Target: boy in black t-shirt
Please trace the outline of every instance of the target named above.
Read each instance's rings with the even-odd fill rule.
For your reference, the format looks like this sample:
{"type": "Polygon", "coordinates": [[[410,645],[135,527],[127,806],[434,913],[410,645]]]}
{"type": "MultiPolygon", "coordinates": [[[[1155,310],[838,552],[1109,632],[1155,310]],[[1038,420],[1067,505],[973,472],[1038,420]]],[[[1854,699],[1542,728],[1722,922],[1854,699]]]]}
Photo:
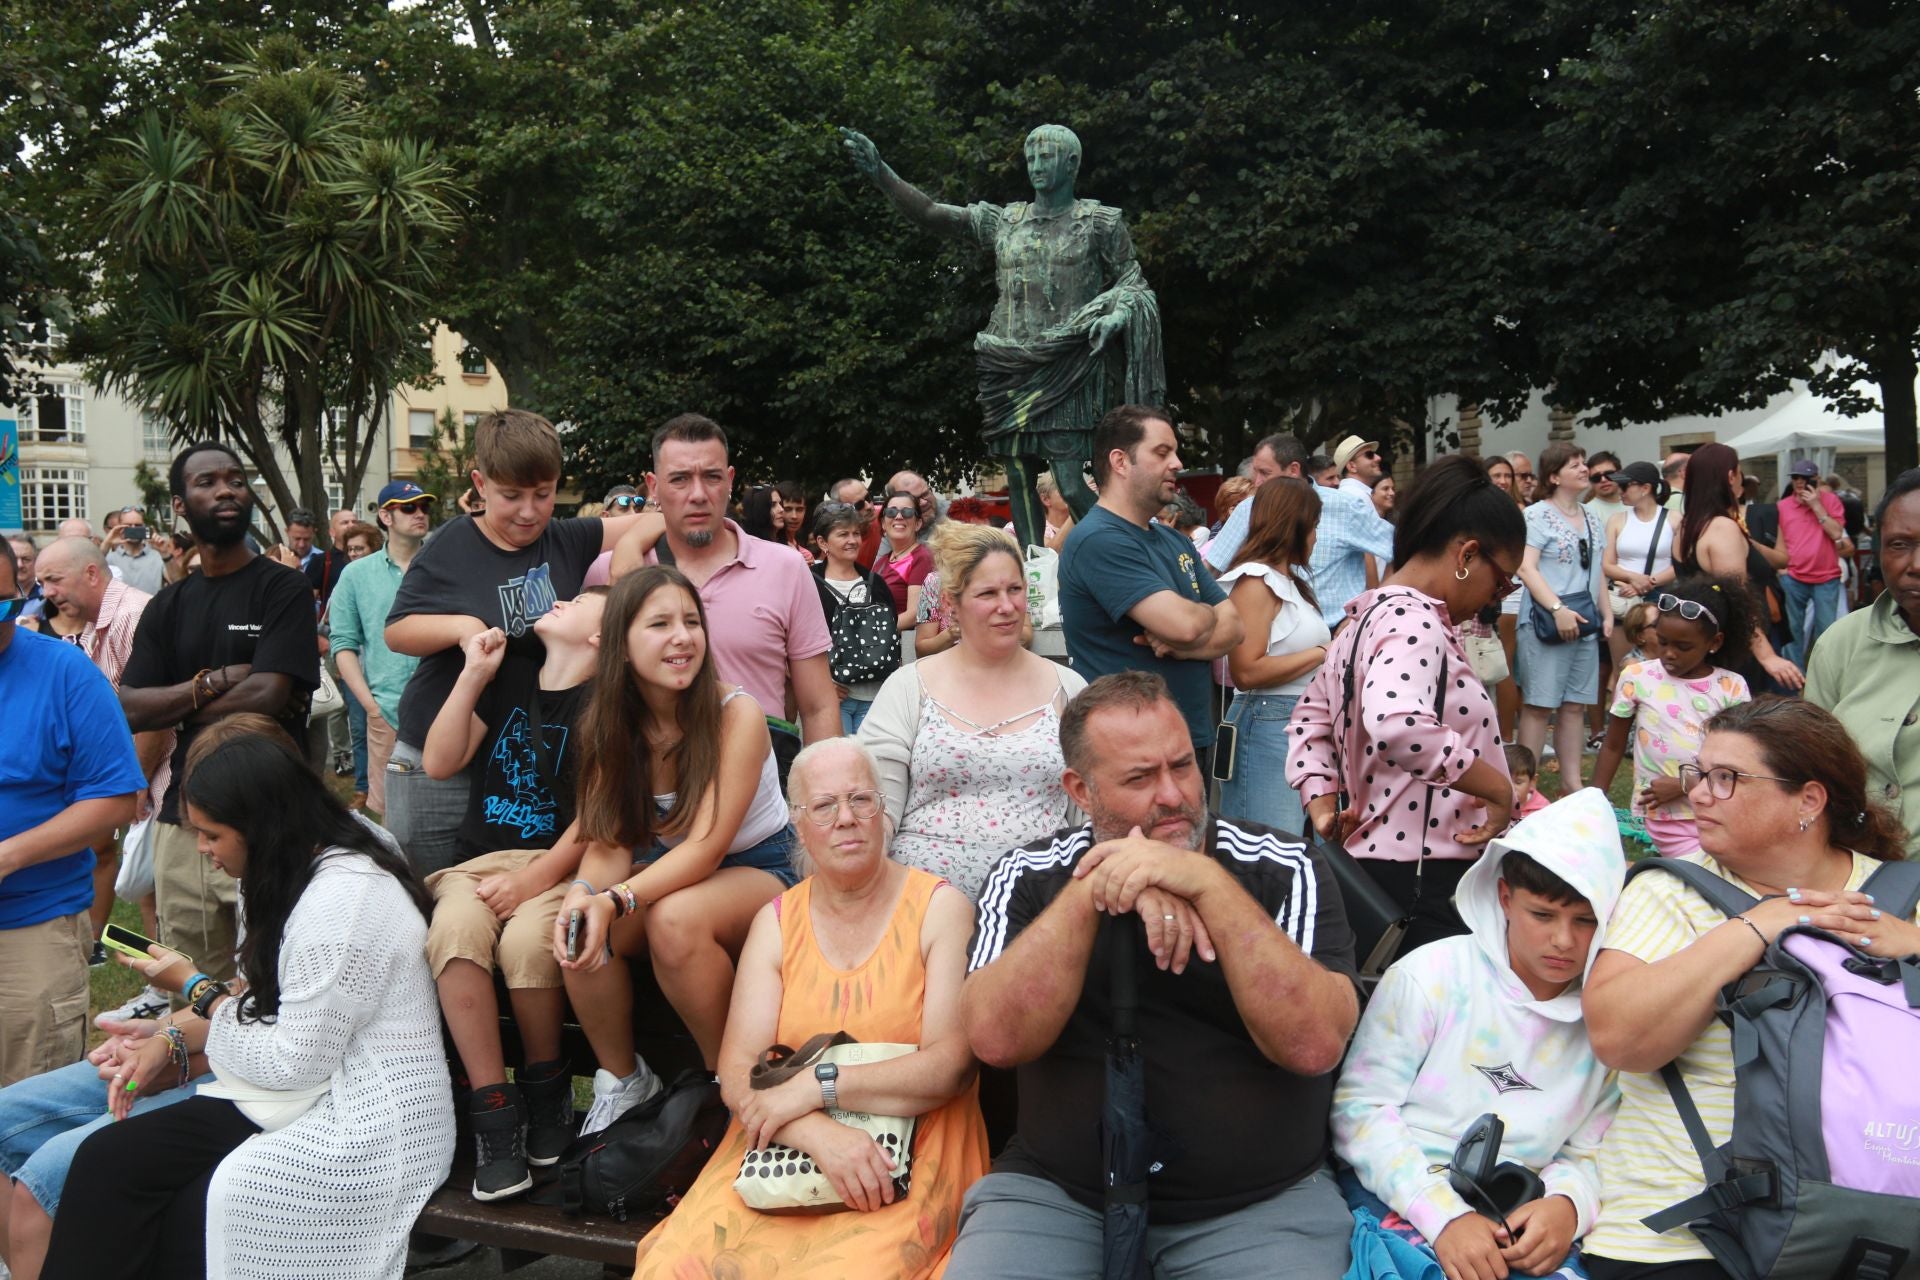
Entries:
{"type": "Polygon", "coordinates": [[[482,1202],[517,1195],[532,1185],[529,1164],[552,1165],[572,1135],[571,1070],[559,1057],[565,997],[551,942],[554,921],[585,848],[575,831],[576,724],[589,696],[599,648],[606,588],[590,588],[573,600],[557,602],[532,625],[546,651],[542,664],[510,652],[506,634],[494,628],[469,638],[463,646],[464,666],[426,738],[422,764],[432,778],[458,776],[474,761],[470,806],[457,836],[466,861],[427,877],[436,902],[427,950],[447,1022],[473,1090],[470,1106],[478,1149],[473,1195],[482,1202]],[[492,975],[496,960],[507,985],[526,1059],[514,1084],[507,1083],[492,975]]]}
{"type": "Polygon", "coordinates": [[[558,601],[575,597],[593,560],[641,521],[662,522],[659,514],[553,520],[552,513],[563,460],[557,431],[544,418],[518,409],[485,414],[475,426],[473,487],[484,503],[482,515],[453,519],[422,547],[403,577],[387,620],[385,639],[391,650],[423,659],[402,695],[395,747],[388,765],[386,824],[424,874],[459,860],[458,830],[468,810],[469,780],[464,773],[438,781],[420,766],[428,730],[464,666],[462,646],[471,637],[496,627],[506,636],[508,653],[539,664],[545,653],[532,625],[558,601]]]}

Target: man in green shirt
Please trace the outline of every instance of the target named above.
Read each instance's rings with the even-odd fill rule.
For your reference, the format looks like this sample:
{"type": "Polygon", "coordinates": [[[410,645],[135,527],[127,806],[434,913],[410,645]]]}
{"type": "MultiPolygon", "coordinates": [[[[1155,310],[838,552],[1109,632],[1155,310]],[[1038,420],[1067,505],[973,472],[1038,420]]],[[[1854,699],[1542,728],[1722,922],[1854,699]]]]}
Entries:
{"type": "Polygon", "coordinates": [[[367,805],[376,813],[385,814],[385,770],[393,748],[401,695],[420,660],[388,649],[383,630],[402,577],[427,535],[434,498],[410,481],[397,480],[383,487],[376,502],[377,518],[387,536],[384,550],[351,562],[343,569],[329,601],[330,635],[342,683],[367,712],[368,776],[367,805]]]}
{"type": "Polygon", "coordinates": [[[1835,714],[1859,745],[1869,769],[1868,798],[1893,810],[1909,833],[1909,855],[1920,849],[1920,469],[1911,469],[1892,480],[1873,523],[1885,590],[1868,608],[1848,614],[1824,633],[1810,660],[1804,697],[1835,714]]]}

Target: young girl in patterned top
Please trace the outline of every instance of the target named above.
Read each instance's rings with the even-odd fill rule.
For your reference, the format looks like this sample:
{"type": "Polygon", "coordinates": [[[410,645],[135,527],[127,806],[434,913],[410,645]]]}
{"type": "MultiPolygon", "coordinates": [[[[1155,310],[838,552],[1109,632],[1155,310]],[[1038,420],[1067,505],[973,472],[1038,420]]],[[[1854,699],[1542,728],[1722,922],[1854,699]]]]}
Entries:
{"type": "Polygon", "coordinates": [[[1594,785],[1609,788],[1632,735],[1634,766],[1633,812],[1642,816],[1650,839],[1661,856],[1676,856],[1696,850],[1700,845],[1692,809],[1679,780],[1680,766],[1694,758],[1704,740],[1706,721],[1719,709],[1751,700],[1747,681],[1733,669],[1744,659],[1754,617],[1744,586],[1730,580],[1702,575],[1683,579],[1655,598],[1660,657],[1625,666],[1616,688],[1606,740],[1595,767],[1594,785]]]}

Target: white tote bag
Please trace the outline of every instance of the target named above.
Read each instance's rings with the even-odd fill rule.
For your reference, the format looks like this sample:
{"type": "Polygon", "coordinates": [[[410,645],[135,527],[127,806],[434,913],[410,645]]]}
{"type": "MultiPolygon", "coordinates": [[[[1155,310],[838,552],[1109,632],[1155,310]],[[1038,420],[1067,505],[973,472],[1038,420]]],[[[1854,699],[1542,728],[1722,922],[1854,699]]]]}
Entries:
{"type": "Polygon", "coordinates": [[[1030,621],[1035,628],[1058,628],[1061,624],[1058,579],[1059,554],[1052,549],[1041,546],[1030,546],[1026,549],[1025,574],[1028,594],[1030,621]]]}
{"type": "Polygon", "coordinates": [[[154,891],[155,881],[153,859],[153,834],[154,818],[150,816],[135,823],[127,831],[122,842],[122,854],[115,880],[115,896],[123,901],[136,902],[154,891]]]}

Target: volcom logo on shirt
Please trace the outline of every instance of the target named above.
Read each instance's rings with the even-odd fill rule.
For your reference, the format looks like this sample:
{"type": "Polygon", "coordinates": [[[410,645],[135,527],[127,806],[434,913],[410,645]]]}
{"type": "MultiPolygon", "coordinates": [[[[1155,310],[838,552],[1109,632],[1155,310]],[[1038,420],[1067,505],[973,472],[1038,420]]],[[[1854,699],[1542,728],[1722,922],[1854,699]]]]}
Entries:
{"type": "Polygon", "coordinates": [[[1510,1062],[1494,1066],[1485,1066],[1474,1063],[1474,1068],[1485,1076],[1494,1086],[1499,1094],[1520,1091],[1538,1091],[1538,1087],[1523,1079],[1510,1062]]]}
{"type": "Polygon", "coordinates": [[[552,585],[549,565],[544,563],[521,576],[514,578],[498,587],[503,629],[509,637],[523,636],[535,621],[550,610],[556,599],[552,585]]]}

